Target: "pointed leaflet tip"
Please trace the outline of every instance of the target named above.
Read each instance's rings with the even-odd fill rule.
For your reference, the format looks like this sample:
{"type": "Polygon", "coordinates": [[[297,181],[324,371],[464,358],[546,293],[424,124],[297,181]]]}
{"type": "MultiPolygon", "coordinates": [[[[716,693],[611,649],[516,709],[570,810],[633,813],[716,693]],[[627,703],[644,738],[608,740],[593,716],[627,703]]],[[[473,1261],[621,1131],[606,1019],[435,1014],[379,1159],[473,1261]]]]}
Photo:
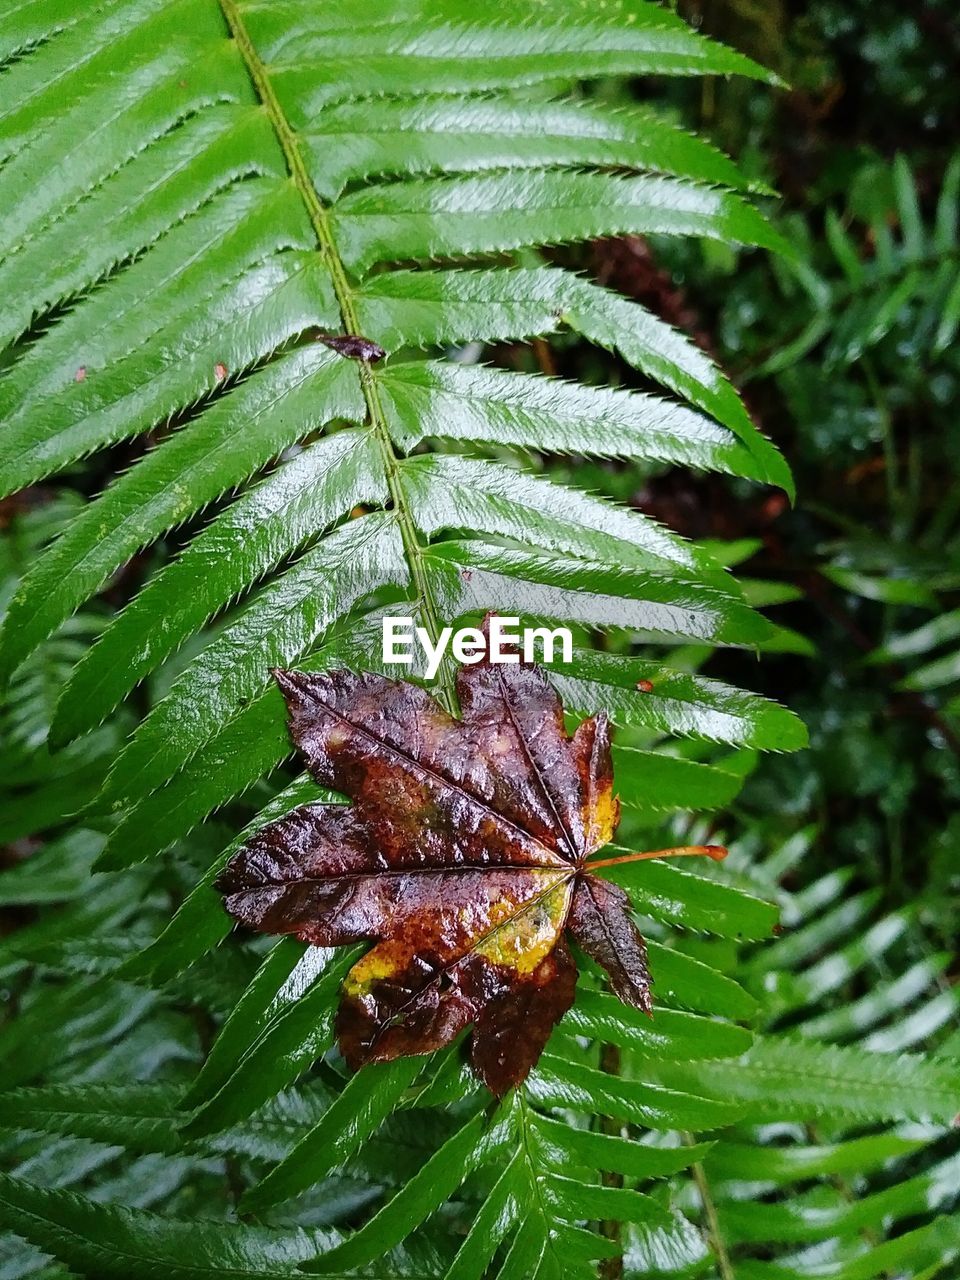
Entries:
{"type": "Polygon", "coordinates": [[[612,988],[622,1000],[648,1014],[652,1014],[651,982],[645,941],[633,922],[628,897],[622,889],[606,881],[585,875],[577,884],[572,903],[569,925],[573,938],[608,974],[612,988]]]}
{"type": "MultiPolygon", "coordinates": [[[[271,674],[284,697],[291,715],[296,711],[301,711],[307,702],[311,703],[330,687],[332,679],[332,673],[317,673],[280,669],[271,669],[271,674]]],[[[295,739],[297,734],[291,730],[295,739]]]]}
{"type": "Polygon", "coordinates": [[[305,674],[306,673],[276,668],[270,670],[270,674],[285,695],[304,692],[307,682],[305,674]]]}

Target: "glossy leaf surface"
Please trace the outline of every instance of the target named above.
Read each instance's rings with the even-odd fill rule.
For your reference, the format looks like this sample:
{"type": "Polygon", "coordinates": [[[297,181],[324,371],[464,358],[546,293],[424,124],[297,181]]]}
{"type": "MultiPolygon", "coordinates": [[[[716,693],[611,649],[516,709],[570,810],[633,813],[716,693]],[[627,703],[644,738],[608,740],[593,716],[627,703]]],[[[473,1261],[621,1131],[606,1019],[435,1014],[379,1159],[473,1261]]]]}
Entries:
{"type": "Polygon", "coordinates": [[[461,669],[456,688],[464,718],[455,721],[420,688],[374,675],[276,673],[290,712],[291,734],[317,782],[351,796],[353,806],[307,805],[261,830],[234,858],[217,881],[229,911],[244,924],[268,933],[290,933],[313,945],[332,946],[373,939],[378,944],[349,971],[336,1023],[340,1045],[351,1067],[442,1047],[472,1023],[473,1068],[496,1095],[521,1082],[535,1064],[554,1025],[573,1001],[576,970],[563,936],[566,929],[607,971],[619,997],[649,1014],[651,1006],[646,952],[622,890],[589,874],[585,859],[610,840],[619,821],[606,718],[590,718],[569,739],[560,701],[536,665],[494,662],[487,658],[461,669]]]}

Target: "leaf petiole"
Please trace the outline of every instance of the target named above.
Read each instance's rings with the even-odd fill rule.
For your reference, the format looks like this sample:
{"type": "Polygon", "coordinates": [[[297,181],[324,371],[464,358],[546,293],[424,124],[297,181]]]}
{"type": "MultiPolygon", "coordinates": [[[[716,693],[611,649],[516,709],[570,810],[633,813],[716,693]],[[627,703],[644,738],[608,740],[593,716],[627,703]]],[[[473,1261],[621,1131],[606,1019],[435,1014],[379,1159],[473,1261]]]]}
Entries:
{"type": "Polygon", "coordinates": [[[727,848],[720,845],[695,845],[675,847],[652,851],[638,852],[607,859],[585,863],[585,870],[591,870],[644,860],[690,856],[705,856],[717,861],[723,860],[728,854],[727,848]]]}

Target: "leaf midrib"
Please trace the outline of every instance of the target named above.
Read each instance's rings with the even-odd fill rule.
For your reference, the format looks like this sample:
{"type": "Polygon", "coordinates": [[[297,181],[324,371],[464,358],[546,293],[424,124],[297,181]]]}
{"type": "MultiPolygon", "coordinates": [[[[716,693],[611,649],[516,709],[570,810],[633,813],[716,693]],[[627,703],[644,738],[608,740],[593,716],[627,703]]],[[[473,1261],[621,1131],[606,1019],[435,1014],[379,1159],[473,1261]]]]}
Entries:
{"type": "MultiPolygon", "coordinates": [[[[218,0],[229,30],[276,135],[290,174],[312,224],[320,252],[329,270],[345,334],[359,335],[361,331],[347,272],[337,247],[328,213],[311,180],[300,151],[298,138],[279,101],[266,68],[249,35],[235,0],[218,0]]],[[[441,630],[438,611],[431,589],[415,524],[407,507],[399,473],[399,458],[394,449],[380,401],[374,376],[369,363],[357,360],[359,381],[369,420],[382,455],[390,497],[396,512],[407,565],[420,602],[423,620],[435,645],[441,630]]],[[[446,656],[441,667],[438,695],[451,714],[457,712],[451,661],[446,656]]]]}
{"type": "MultiPolygon", "coordinates": [[[[166,273],[158,277],[151,287],[151,294],[161,293],[179,282],[211,252],[235,234],[249,211],[244,208],[235,223],[225,226],[213,222],[208,233],[189,253],[179,256],[166,273]]],[[[134,291],[126,300],[103,317],[95,327],[84,329],[84,341],[92,346],[94,341],[115,332],[118,323],[130,313],[142,312],[145,298],[134,291]]],[[[51,388],[40,387],[40,393],[32,396],[27,391],[6,421],[13,421],[23,416],[41,400],[42,393],[56,394],[69,389],[70,382],[51,388]]],[[[250,268],[246,261],[226,280],[221,279],[207,287],[205,281],[199,303],[205,304],[243,278],[244,272],[250,268]]],[[[118,361],[133,358],[148,347],[151,341],[171,323],[171,319],[157,325],[116,357],[118,361]]],[[[89,363],[88,371],[108,370],[109,365],[89,363]]],[[[265,182],[274,182],[281,186],[286,185],[276,178],[264,178],[265,182]]]]}
{"type": "MultiPolygon", "coordinates": [[[[151,513],[158,501],[161,507],[181,477],[173,475],[158,488],[152,488],[148,497],[152,497],[152,503],[145,500],[142,504],[132,504],[128,514],[116,521],[110,531],[110,537],[115,540],[117,535],[125,533],[128,528],[136,529],[145,512],[151,513]]],[[[328,367],[322,365],[306,369],[296,382],[278,389],[269,400],[262,403],[247,419],[247,423],[255,423],[273,411],[293,390],[298,389],[316,373],[318,368],[328,367]]],[[[236,437],[225,433],[210,442],[210,447],[197,456],[205,465],[209,475],[209,462],[222,454],[229,456],[237,451],[236,437]]],[[[91,544],[75,564],[75,572],[82,572],[90,562],[102,553],[103,540],[91,544]]],[[[205,479],[205,473],[197,467],[200,477],[205,479]]]]}
{"type": "Polygon", "coordinates": [[[243,898],[262,894],[265,888],[292,885],[322,885],[334,882],[345,882],[369,879],[380,881],[395,877],[406,878],[431,875],[455,875],[475,872],[495,874],[542,875],[553,877],[550,889],[580,873],[582,869],[576,866],[552,866],[496,863],[480,864],[469,863],[438,866],[409,866],[337,873],[299,877],[294,881],[277,880],[230,892],[230,898],[243,898]]]}
{"type": "MultiPolygon", "coordinates": [[[[356,723],[328,703],[321,702],[315,697],[316,701],[322,710],[377,747],[404,761],[443,786],[457,792],[494,819],[496,823],[505,826],[542,850],[551,861],[532,865],[554,870],[577,869],[580,865],[576,858],[565,859],[559,851],[554,851],[542,840],[494,808],[480,796],[476,795],[461,784],[436,771],[401,748],[378,737],[363,726],[356,723]]],[[[560,834],[566,834],[561,825],[560,834]]]]}
{"type": "MultiPolygon", "coordinates": [[[[521,903],[505,917],[472,938],[463,953],[442,964],[430,979],[396,1010],[375,1034],[371,1042],[371,1048],[377,1045],[383,1037],[411,1007],[423,998],[425,992],[440,983],[444,977],[464,964],[492,939],[510,927],[518,920],[535,909],[565,883],[570,886],[580,871],[572,866],[564,876],[558,873],[557,880],[549,885],[535,896],[521,903]]],[[[566,929],[575,886],[567,889],[562,921],[556,931],[556,936],[550,951],[552,956],[560,944],[566,929]]]]}
{"type": "MultiPolygon", "coordinates": [[[[361,518],[369,523],[367,529],[361,528],[360,535],[352,546],[348,547],[354,558],[366,549],[372,541],[377,542],[384,531],[389,529],[389,513],[374,512],[361,518]],[[384,514],[386,519],[377,519],[384,514]],[[376,520],[376,525],[369,527],[376,520]]],[[[192,750],[178,768],[189,767],[208,743],[229,730],[249,708],[250,704],[238,704],[221,716],[216,735],[196,742],[192,750]]],[[[286,603],[278,605],[274,610],[275,628],[279,631],[279,623],[286,617],[301,618],[305,599],[310,594],[303,585],[300,594],[295,596],[286,603]]],[[[133,775],[133,781],[145,770],[152,770],[158,758],[162,758],[169,745],[170,738],[168,733],[155,741],[152,750],[133,775]]],[[[310,552],[297,563],[296,569],[315,575],[319,570],[309,561],[310,552]]],[[[129,778],[122,794],[130,802],[135,802],[137,794],[136,789],[129,778]]],[[[291,581],[296,588],[299,580],[291,574],[277,581],[289,589],[291,581]]],[[[244,618],[242,614],[226,633],[228,635],[243,626],[244,618]]],[[[253,696],[261,698],[269,687],[269,683],[263,687],[253,696]]],[[[129,745],[143,740],[136,731],[129,745]]],[[[322,568],[325,574],[330,575],[330,565],[323,564],[322,568]]],[[[351,526],[352,531],[361,525],[361,521],[357,520],[351,526]]],[[[336,567],[342,567],[343,547],[336,567]]],[[[153,739],[158,738],[154,730],[153,739]]]]}
{"type": "Polygon", "coordinates": [[[517,721],[514,706],[509,697],[508,686],[502,671],[498,666],[495,670],[495,675],[509,720],[531,772],[552,814],[558,829],[562,834],[571,856],[569,862],[578,863],[577,844],[572,833],[563,819],[552,792],[548,786],[543,773],[534,757],[517,721]]]}

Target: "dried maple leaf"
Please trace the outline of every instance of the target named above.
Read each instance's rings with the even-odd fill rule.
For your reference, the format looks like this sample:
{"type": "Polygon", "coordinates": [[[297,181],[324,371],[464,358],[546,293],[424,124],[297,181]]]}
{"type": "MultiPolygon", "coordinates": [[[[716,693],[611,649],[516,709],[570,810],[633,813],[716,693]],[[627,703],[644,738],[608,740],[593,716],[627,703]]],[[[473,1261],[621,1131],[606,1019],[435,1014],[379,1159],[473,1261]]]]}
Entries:
{"type": "MultiPolygon", "coordinates": [[[[558,697],[535,664],[492,664],[487,659],[460,669],[457,686],[463,719],[453,719],[421,687],[371,674],[275,672],[288,705],[291,735],[317,781],[351,797],[353,805],[308,804],[257,831],[217,880],[228,910],[239,922],[264,933],[293,934],[309,944],[332,946],[373,939],[377,944],[352,967],[345,981],[336,1026],[342,1052],[351,1067],[437,1049],[473,1023],[472,1061],[475,1072],[497,1096],[521,1082],[537,1061],[555,1024],[573,1002],[576,972],[564,931],[605,968],[619,997],[649,1013],[650,983],[645,945],[630,916],[628,899],[622,889],[591,874],[586,858],[611,839],[618,823],[607,719],[602,715],[588,719],[568,738],[558,697]]],[[[663,852],[724,852],[715,847],[663,852]]]]}

